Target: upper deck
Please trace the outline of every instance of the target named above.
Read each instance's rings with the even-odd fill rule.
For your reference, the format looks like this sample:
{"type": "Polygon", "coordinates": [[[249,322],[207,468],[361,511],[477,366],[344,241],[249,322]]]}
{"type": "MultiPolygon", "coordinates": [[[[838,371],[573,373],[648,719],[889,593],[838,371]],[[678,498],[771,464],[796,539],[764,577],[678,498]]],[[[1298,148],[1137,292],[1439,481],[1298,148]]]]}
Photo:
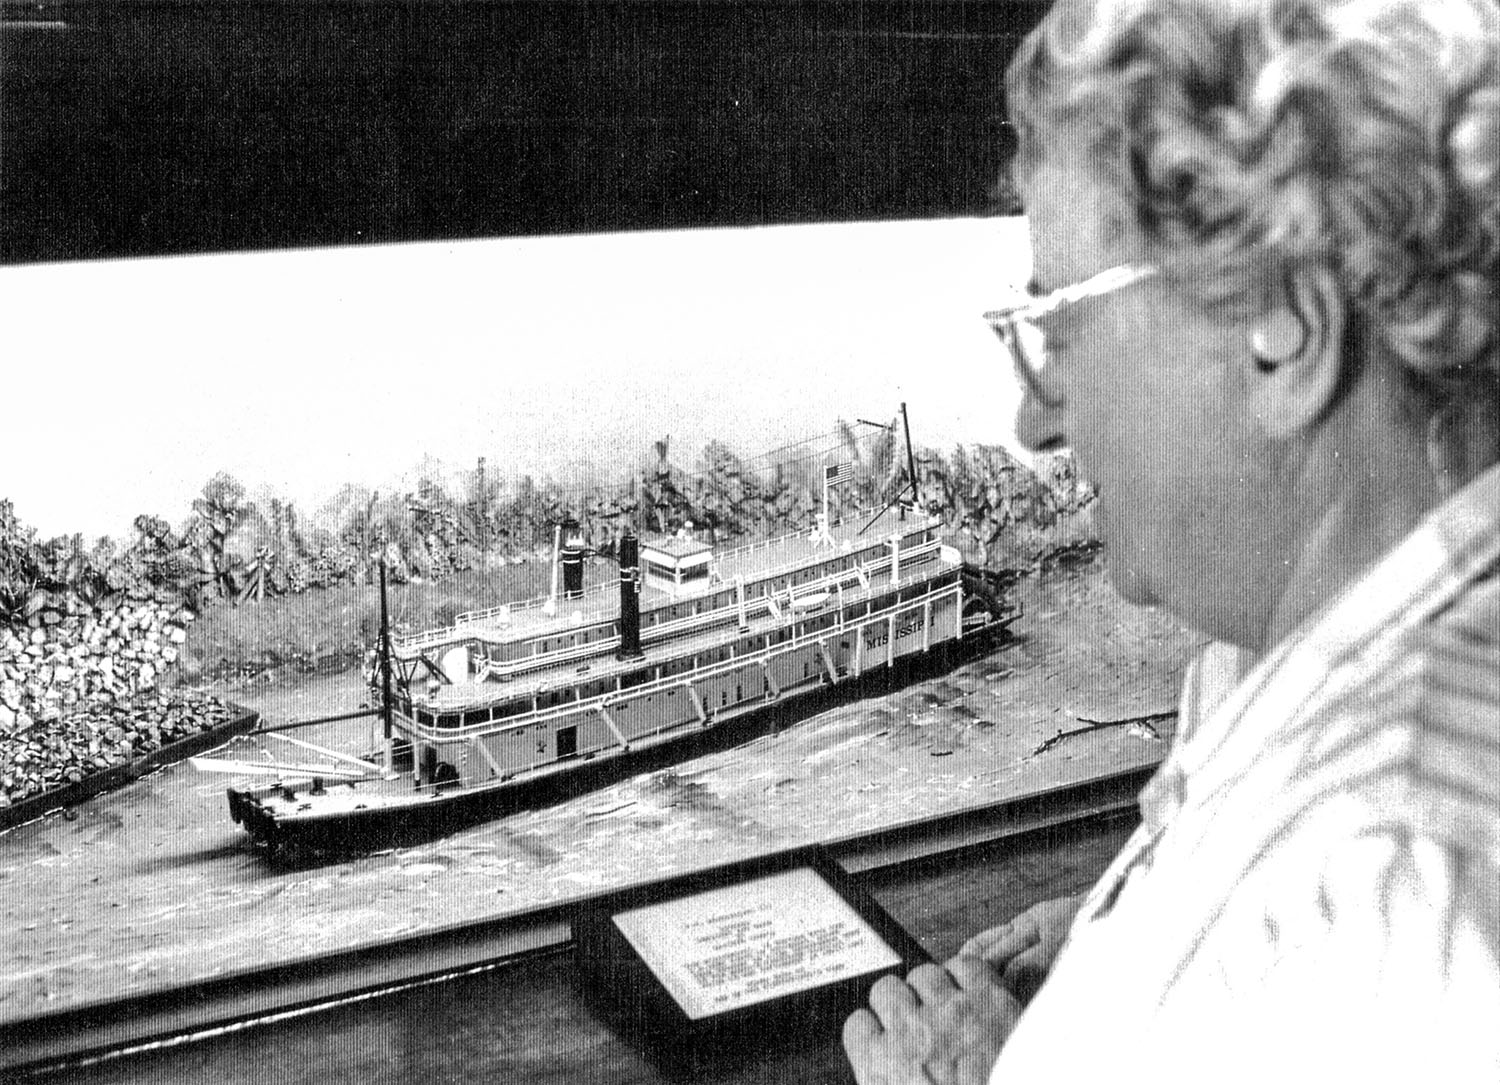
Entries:
{"type": "MultiPolygon", "coordinates": [[[[425,697],[417,697],[416,705],[431,712],[458,712],[504,701],[519,701],[551,693],[556,703],[581,694],[570,687],[599,685],[618,690],[621,680],[631,675],[663,677],[664,670],[677,674],[687,669],[693,656],[761,638],[784,638],[802,624],[819,628],[838,626],[844,610],[862,608],[865,615],[872,613],[872,606],[900,607],[913,604],[894,602],[893,586],[886,577],[875,577],[866,586],[853,581],[833,593],[818,606],[806,612],[774,614],[763,609],[749,614],[743,626],[735,624],[702,625],[672,639],[667,650],[651,652],[639,659],[618,660],[610,653],[547,663],[503,681],[474,676],[432,688],[425,697]]],[[[901,579],[901,591],[918,600],[931,584],[951,574],[960,563],[943,555],[941,544],[933,542],[901,579]]],[[[735,658],[732,647],[722,659],[735,658]]]]}
{"type": "MultiPolygon", "coordinates": [[[[687,605],[739,583],[753,596],[755,586],[784,579],[794,581],[805,572],[866,551],[889,553],[891,536],[900,536],[900,549],[934,538],[941,520],[918,511],[903,516],[894,508],[873,519],[858,516],[829,526],[826,532],[801,531],[724,550],[707,549],[691,537],[660,537],[643,539],[640,599],[643,616],[661,608],[687,605]],[[702,569],[702,575],[680,583],[672,583],[653,569],[653,554],[682,559],[702,569]]],[[[458,615],[454,625],[406,636],[392,635],[393,652],[400,658],[413,658],[429,648],[466,640],[503,645],[572,633],[615,623],[619,605],[618,583],[613,581],[590,588],[573,597],[542,597],[458,615]]]]}

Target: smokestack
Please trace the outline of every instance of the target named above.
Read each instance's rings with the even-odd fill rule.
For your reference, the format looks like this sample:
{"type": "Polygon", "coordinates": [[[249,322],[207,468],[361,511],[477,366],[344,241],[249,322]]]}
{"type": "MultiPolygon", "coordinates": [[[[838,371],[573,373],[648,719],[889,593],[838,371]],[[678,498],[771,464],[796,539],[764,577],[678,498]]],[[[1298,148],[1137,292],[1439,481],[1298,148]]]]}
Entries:
{"type": "Polygon", "coordinates": [[[563,541],[560,553],[564,597],[571,599],[583,595],[583,570],[584,546],[579,524],[569,516],[562,525],[563,541]]]}
{"type": "Polygon", "coordinates": [[[619,543],[620,587],[619,627],[620,633],[620,645],[616,655],[617,660],[624,661],[644,658],[640,638],[639,586],[640,582],[639,559],[639,543],[635,535],[627,528],[619,543]]]}

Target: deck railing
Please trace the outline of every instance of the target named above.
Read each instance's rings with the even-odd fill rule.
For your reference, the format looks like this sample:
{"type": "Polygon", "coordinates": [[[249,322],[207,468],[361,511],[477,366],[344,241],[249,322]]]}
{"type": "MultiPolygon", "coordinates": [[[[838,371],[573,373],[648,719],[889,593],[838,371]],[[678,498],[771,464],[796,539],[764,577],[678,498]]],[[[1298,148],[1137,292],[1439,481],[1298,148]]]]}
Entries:
{"type": "MultiPolygon", "coordinates": [[[[544,596],[509,604],[502,604],[476,611],[463,612],[456,616],[454,628],[461,626],[484,623],[497,618],[503,613],[515,614],[543,608],[552,600],[552,596],[544,596]]],[[[577,604],[580,600],[593,601],[590,596],[603,595],[617,590],[617,580],[590,587],[571,597],[558,596],[555,603],[560,611],[566,604],[577,604]]]]}
{"type": "MultiPolygon", "coordinates": [[[[776,604],[784,601],[792,607],[811,596],[836,593],[846,584],[853,582],[868,584],[871,577],[887,570],[891,559],[884,558],[846,570],[841,570],[817,581],[745,599],[746,619],[759,617],[767,612],[776,613],[776,604]]],[[[477,677],[481,681],[488,679],[508,680],[524,673],[599,655],[618,647],[620,637],[614,636],[505,663],[487,662],[477,677]]],[[[647,627],[642,632],[642,642],[653,643],[737,619],[740,608],[736,602],[726,606],[647,627]]],[[[920,566],[942,546],[935,541],[915,547],[903,555],[902,566],[920,566]]],[[[866,590],[862,587],[860,593],[847,597],[848,601],[858,601],[866,590]]]]}
{"type": "MultiPolygon", "coordinates": [[[[745,598],[746,618],[768,611],[778,613],[779,603],[792,607],[809,596],[840,591],[845,584],[856,581],[865,586],[875,577],[888,573],[892,562],[888,555],[841,570],[837,570],[817,580],[745,598]]],[[[618,647],[619,639],[616,635],[507,662],[487,662],[480,674],[479,679],[507,680],[521,674],[599,655],[618,647]]],[[[653,643],[738,618],[739,604],[734,602],[723,607],[642,628],[642,642],[653,643]]],[[[918,567],[940,552],[942,543],[935,540],[902,551],[901,570],[918,567]]],[[[442,630],[441,643],[462,639],[464,635],[461,629],[442,630]]],[[[396,641],[392,642],[399,650],[411,650],[413,645],[396,641]]]]}
{"type": "MultiPolygon", "coordinates": [[[[640,684],[535,710],[505,719],[452,728],[429,727],[412,719],[401,719],[401,724],[419,738],[436,742],[465,740],[546,723],[562,717],[605,708],[626,696],[632,699],[674,688],[684,688],[695,682],[750,665],[766,664],[774,657],[807,647],[828,637],[852,630],[861,636],[866,627],[876,623],[889,623],[906,613],[924,610],[947,595],[961,596],[961,585],[957,582],[927,591],[918,598],[902,601],[864,616],[726,659],[694,668],[684,673],[660,677],[640,684]]],[[[695,649],[701,652],[710,651],[744,635],[736,631],[727,637],[695,649]]],[[[442,715],[461,710],[429,709],[442,715]]]]}

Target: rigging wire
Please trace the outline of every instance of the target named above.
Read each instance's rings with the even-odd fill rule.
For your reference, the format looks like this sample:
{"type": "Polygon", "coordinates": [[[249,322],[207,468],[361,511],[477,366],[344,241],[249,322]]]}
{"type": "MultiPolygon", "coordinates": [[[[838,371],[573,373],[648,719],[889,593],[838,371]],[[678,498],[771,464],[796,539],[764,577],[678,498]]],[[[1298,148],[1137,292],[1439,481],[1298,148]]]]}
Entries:
{"type": "MultiPolygon", "coordinates": [[[[857,472],[868,476],[876,466],[887,473],[894,464],[893,448],[880,455],[879,443],[892,441],[892,431],[862,434],[850,429],[834,429],[749,457],[739,456],[726,448],[731,462],[742,476],[754,475],[765,477],[778,470],[795,475],[797,469],[825,463],[842,452],[853,452],[857,472]],[[778,454],[793,450],[804,450],[802,455],[777,458],[778,454]],[[878,461],[888,456],[892,458],[892,463],[880,465],[878,461]]],[[[532,480],[527,487],[535,497],[547,501],[565,501],[570,498],[605,497],[617,492],[619,483],[597,482],[567,485],[548,479],[532,480]]],[[[720,473],[712,469],[686,469],[667,460],[665,473],[680,489],[684,484],[711,479],[720,473]]],[[[633,469],[631,481],[656,474],[656,465],[647,465],[638,474],[633,469]]],[[[523,484],[518,479],[510,496],[513,501],[522,495],[523,484]]]]}

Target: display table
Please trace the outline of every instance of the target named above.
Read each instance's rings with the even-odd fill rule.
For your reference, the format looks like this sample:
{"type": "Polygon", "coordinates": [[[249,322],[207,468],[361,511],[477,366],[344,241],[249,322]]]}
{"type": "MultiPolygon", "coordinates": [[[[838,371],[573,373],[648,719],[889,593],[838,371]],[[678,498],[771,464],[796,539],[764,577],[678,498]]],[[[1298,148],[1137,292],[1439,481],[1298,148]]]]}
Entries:
{"type": "MultiPolygon", "coordinates": [[[[426,1081],[653,1084],[672,1080],[588,1008],[570,946],[440,982],[418,984],[217,1035],[48,1074],[38,1080],[86,1079],[94,1083],[234,1081],[404,1083],[426,1081]]],[[[971,933],[1004,921],[1038,901],[1083,890],[1098,876],[1133,826],[1129,817],[1094,818],[860,876],[861,885],[939,961],[951,955],[971,933]]],[[[822,1042],[766,1055],[738,1068],[694,1079],[712,1082],[851,1082],[838,1034],[822,1042]]]]}

